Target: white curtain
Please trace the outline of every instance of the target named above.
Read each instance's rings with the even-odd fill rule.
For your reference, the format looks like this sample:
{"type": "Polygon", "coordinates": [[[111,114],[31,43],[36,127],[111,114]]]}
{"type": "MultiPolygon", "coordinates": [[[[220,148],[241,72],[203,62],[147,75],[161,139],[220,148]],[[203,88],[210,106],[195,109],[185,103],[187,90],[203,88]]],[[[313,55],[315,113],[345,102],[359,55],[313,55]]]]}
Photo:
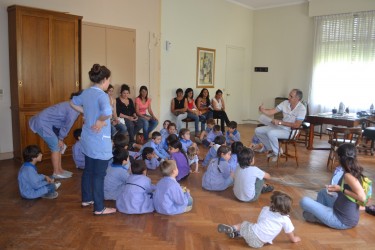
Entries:
{"type": "Polygon", "coordinates": [[[361,110],[369,110],[371,104],[375,102],[375,11],[364,12],[315,17],[315,39],[314,52],[313,75],[312,83],[310,89],[310,103],[311,113],[328,112],[334,108],[338,108],[340,102],[344,103],[351,113],[361,110]]]}

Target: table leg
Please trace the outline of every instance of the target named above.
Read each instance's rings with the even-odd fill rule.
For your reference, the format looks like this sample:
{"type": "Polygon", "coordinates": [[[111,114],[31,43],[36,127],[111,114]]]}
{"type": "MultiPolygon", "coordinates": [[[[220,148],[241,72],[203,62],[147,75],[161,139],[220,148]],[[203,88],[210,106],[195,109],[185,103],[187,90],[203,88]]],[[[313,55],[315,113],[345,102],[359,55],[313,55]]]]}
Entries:
{"type": "Polygon", "coordinates": [[[310,150],[314,149],[313,148],[314,138],[314,124],[310,123],[309,138],[308,147],[306,147],[310,150]]]}

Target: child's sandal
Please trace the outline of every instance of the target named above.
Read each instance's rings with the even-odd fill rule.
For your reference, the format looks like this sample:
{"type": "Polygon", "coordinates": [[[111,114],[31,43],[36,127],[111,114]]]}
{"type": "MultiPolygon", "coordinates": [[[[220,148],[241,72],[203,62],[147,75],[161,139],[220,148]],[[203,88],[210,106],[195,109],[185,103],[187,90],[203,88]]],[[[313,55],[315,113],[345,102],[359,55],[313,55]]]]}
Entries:
{"type": "Polygon", "coordinates": [[[218,232],[228,234],[234,233],[235,231],[235,230],[232,226],[224,224],[219,224],[218,227],[218,232]]]}

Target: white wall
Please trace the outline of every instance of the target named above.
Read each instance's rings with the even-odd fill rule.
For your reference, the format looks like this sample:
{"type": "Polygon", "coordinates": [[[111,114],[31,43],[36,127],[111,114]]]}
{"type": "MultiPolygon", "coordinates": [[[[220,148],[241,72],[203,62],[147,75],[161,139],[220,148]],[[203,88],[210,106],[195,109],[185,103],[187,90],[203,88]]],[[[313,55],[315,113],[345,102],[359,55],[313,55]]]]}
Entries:
{"type": "MultiPolygon", "coordinates": [[[[155,103],[159,104],[160,69],[160,49],[157,49],[157,53],[149,53],[149,34],[155,33],[160,39],[160,14],[161,0],[112,0],[108,1],[94,0],[67,0],[61,1],[39,0],[0,0],[0,89],[4,89],[4,95],[0,99],[0,159],[5,155],[13,151],[11,122],[10,101],[9,72],[8,35],[8,23],[7,6],[15,4],[58,11],[67,12],[77,15],[83,16],[83,21],[103,24],[136,29],[136,78],[137,86],[144,85],[148,85],[153,97],[155,103]]],[[[154,106],[155,113],[159,114],[159,105],[154,106]]],[[[151,46],[155,46],[154,39],[151,46]]],[[[89,69],[81,69],[85,72],[89,69]]]]}
{"type": "Polygon", "coordinates": [[[299,88],[303,91],[305,100],[307,100],[309,87],[311,81],[313,42],[313,18],[308,17],[308,4],[301,4],[285,7],[255,11],[254,19],[253,54],[252,59],[253,67],[250,104],[251,108],[250,119],[258,119],[258,107],[262,102],[267,107],[274,107],[274,98],[279,96],[286,97],[291,89],[295,88],[299,88]],[[254,66],[262,66],[269,67],[269,73],[258,72],[254,72],[254,66]]]}
{"type": "MultiPolygon", "coordinates": [[[[169,110],[171,100],[175,95],[175,89],[180,88],[185,89],[189,87],[193,88],[195,97],[198,95],[201,89],[196,88],[197,47],[216,49],[215,88],[208,89],[212,98],[217,89],[225,89],[225,76],[226,46],[231,45],[245,48],[246,52],[246,68],[250,69],[251,59],[253,11],[228,2],[224,0],[162,0],[162,44],[164,48],[166,40],[171,41],[171,47],[169,51],[162,49],[161,64],[161,111],[160,122],[171,118],[170,108],[169,110]]],[[[245,97],[250,96],[250,71],[245,73],[245,86],[237,86],[242,89],[245,97]]],[[[247,112],[247,107],[243,98],[239,97],[238,112],[247,112]]]]}
{"type": "Polygon", "coordinates": [[[375,10],[375,0],[309,0],[309,16],[329,15],[343,13],[358,12],[362,11],[375,10]]]}

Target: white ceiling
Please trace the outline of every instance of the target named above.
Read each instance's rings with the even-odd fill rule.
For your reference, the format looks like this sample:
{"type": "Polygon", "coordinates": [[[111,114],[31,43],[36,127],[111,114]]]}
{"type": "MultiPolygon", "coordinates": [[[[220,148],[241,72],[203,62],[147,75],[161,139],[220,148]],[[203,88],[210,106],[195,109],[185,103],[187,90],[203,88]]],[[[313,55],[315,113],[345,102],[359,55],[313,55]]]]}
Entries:
{"type": "Polygon", "coordinates": [[[307,2],[310,0],[227,0],[227,1],[235,3],[247,8],[255,10],[259,9],[263,9],[279,7],[285,6],[298,4],[307,2]]]}

